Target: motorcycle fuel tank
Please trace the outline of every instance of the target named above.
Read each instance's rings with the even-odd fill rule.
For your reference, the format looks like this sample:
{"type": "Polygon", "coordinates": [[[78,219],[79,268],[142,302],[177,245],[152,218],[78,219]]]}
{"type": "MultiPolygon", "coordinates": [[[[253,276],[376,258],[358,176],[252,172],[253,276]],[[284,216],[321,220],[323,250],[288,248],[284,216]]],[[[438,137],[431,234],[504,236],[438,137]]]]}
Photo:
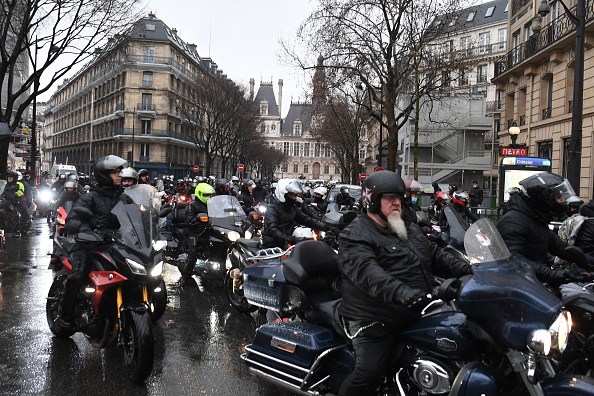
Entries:
{"type": "Polygon", "coordinates": [[[472,359],[482,350],[482,344],[476,341],[472,335],[466,321],[466,316],[460,312],[442,312],[430,315],[424,317],[410,326],[400,333],[399,339],[403,342],[417,346],[419,349],[432,352],[435,355],[454,360],[467,360],[472,359]]]}

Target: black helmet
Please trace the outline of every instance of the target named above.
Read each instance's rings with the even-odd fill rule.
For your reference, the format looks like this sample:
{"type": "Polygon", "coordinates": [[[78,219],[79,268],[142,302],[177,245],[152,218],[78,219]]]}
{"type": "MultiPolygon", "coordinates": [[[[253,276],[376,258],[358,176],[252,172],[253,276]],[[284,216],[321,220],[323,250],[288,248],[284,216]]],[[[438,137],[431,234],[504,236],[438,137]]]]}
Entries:
{"type": "Polygon", "coordinates": [[[122,170],[127,161],[117,156],[113,155],[109,155],[99,159],[95,162],[93,167],[94,177],[99,186],[113,186],[113,180],[110,176],[109,173],[114,170],[118,169],[122,170]]]}
{"type": "Polygon", "coordinates": [[[148,176],[148,172],[149,173],[147,169],[140,169],[138,172],[138,177],[147,176],[148,176]]]}
{"type": "Polygon", "coordinates": [[[567,202],[571,197],[575,197],[575,193],[568,180],[558,175],[546,172],[541,172],[520,181],[519,185],[524,197],[530,204],[538,210],[552,217],[563,215],[566,211],[567,207],[567,202]]]}
{"type": "Polygon", "coordinates": [[[340,188],[340,193],[345,194],[349,194],[349,188],[347,186],[343,186],[341,187],[340,188]]]}
{"type": "Polygon", "coordinates": [[[18,180],[18,174],[15,170],[11,169],[8,169],[6,172],[6,177],[13,177],[15,182],[18,180]]]}
{"type": "Polygon", "coordinates": [[[400,194],[404,196],[406,189],[405,183],[399,175],[391,171],[385,170],[383,171],[375,172],[366,178],[362,186],[362,200],[363,206],[369,213],[379,213],[381,208],[380,199],[382,194],[400,194]]]}

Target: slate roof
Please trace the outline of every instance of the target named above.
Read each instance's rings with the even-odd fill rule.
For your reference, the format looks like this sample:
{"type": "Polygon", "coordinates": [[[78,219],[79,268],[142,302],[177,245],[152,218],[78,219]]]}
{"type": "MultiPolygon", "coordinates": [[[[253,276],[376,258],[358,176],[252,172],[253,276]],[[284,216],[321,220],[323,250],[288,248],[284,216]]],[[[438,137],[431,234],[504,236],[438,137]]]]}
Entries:
{"type": "Polygon", "coordinates": [[[268,104],[268,116],[274,116],[278,117],[280,116],[277,102],[276,101],[272,82],[261,82],[257,93],[255,97],[254,102],[255,106],[259,109],[260,102],[265,100],[268,104]]]}
{"type": "MultiPolygon", "coordinates": [[[[456,13],[458,16],[455,25],[445,31],[458,31],[461,29],[470,29],[503,21],[507,21],[508,17],[508,13],[506,10],[508,4],[507,0],[495,0],[469,7],[456,13]],[[490,17],[486,17],[486,12],[490,7],[494,7],[493,13],[490,17]],[[474,18],[470,21],[467,20],[471,12],[475,12],[474,18]]],[[[439,17],[435,20],[443,19],[443,17],[439,17]]]]}
{"type": "Polygon", "coordinates": [[[309,130],[311,123],[312,103],[291,103],[288,113],[282,125],[281,131],[281,135],[293,135],[293,126],[295,121],[300,120],[302,125],[302,131],[305,132],[309,130]]]}

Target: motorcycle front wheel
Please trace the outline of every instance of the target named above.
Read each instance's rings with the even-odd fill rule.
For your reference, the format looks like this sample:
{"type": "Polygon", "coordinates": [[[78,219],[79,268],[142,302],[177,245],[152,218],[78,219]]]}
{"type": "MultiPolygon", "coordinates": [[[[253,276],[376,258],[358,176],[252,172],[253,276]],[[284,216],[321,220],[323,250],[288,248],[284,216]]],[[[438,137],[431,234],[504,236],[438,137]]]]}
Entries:
{"type": "Polygon", "coordinates": [[[124,351],[124,360],[131,381],[135,383],[142,383],[151,373],[154,360],[154,339],[152,325],[150,316],[147,311],[143,312],[139,312],[129,309],[125,312],[125,326],[122,330],[124,343],[123,347],[124,351]]]}
{"type": "Polygon", "coordinates": [[[63,328],[58,324],[58,319],[65,286],[65,275],[55,279],[50,288],[46,303],[46,316],[49,328],[53,334],[60,338],[67,338],[73,335],[76,331],[72,329],[63,328]]]}

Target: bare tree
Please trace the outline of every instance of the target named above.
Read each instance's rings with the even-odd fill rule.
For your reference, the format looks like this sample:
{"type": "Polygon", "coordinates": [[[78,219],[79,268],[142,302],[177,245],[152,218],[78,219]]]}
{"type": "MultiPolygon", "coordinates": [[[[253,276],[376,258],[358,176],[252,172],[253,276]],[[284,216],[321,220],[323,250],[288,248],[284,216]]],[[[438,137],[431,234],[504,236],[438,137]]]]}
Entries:
{"type": "Polygon", "coordinates": [[[452,49],[441,48],[438,55],[429,49],[428,45],[455,33],[449,22],[456,22],[456,10],[461,9],[460,0],[319,0],[319,8],[300,26],[295,44],[283,43],[284,52],[289,61],[306,70],[316,68],[321,56],[329,85],[338,86],[363,84],[371,96],[372,102],[366,101],[359,103],[388,131],[388,145],[387,168],[396,171],[397,161],[398,131],[406,123],[414,109],[417,101],[446,86],[456,77],[453,72],[463,56],[452,49]],[[417,63],[413,61],[414,57],[424,65],[422,77],[415,80],[417,63]],[[433,23],[436,15],[440,15],[439,23],[433,23]]]}
{"type": "Polygon", "coordinates": [[[319,105],[315,114],[315,119],[310,132],[314,137],[323,142],[328,143],[342,171],[342,180],[350,180],[354,184],[359,183],[359,148],[361,144],[361,140],[366,134],[367,127],[370,120],[369,112],[359,104],[363,102],[362,97],[364,93],[350,86],[351,91],[336,93],[329,98],[326,104],[319,105]]]}
{"type": "Polygon", "coordinates": [[[192,92],[188,99],[177,99],[177,108],[182,118],[182,132],[193,140],[198,150],[204,153],[206,161],[206,174],[210,174],[213,162],[216,158],[222,161],[222,168],[224,173],[229,161],[237,159],[246,141],[253,141],[257,139],[256,127],[258,123],[258,114],[252,102],[248,100],[245,89],[238,86],[230,80],[210,76],[206,76],[194,84],[192,92]]]}
{"type": "Polygon", "coordinates": [[[9,144],[9,137],[22,122],[22,116],[28,107],[37,96],[47,91],[57,82],[66,76],[74,66],[84,64],[93,54],[94,50],[112,35],[123,30],[140,17],[141,0],[3,0],[0,11],[0,104],[0,174],[5,174],[9,144]],[[32,64],[32,73],[28,71],[32,64]],[[44,76],[43,85],[40,77],[44,76]]]}
{"type": "Polygon", "coordinates": [[[255,143],[248,146],[245,152],[245,162],[251,166],[249,167],[256,170],[256,171],[262,178],[273,179],[275,170],[288,158],[282,151],[266,146],[261,143],[255,143]]]}

